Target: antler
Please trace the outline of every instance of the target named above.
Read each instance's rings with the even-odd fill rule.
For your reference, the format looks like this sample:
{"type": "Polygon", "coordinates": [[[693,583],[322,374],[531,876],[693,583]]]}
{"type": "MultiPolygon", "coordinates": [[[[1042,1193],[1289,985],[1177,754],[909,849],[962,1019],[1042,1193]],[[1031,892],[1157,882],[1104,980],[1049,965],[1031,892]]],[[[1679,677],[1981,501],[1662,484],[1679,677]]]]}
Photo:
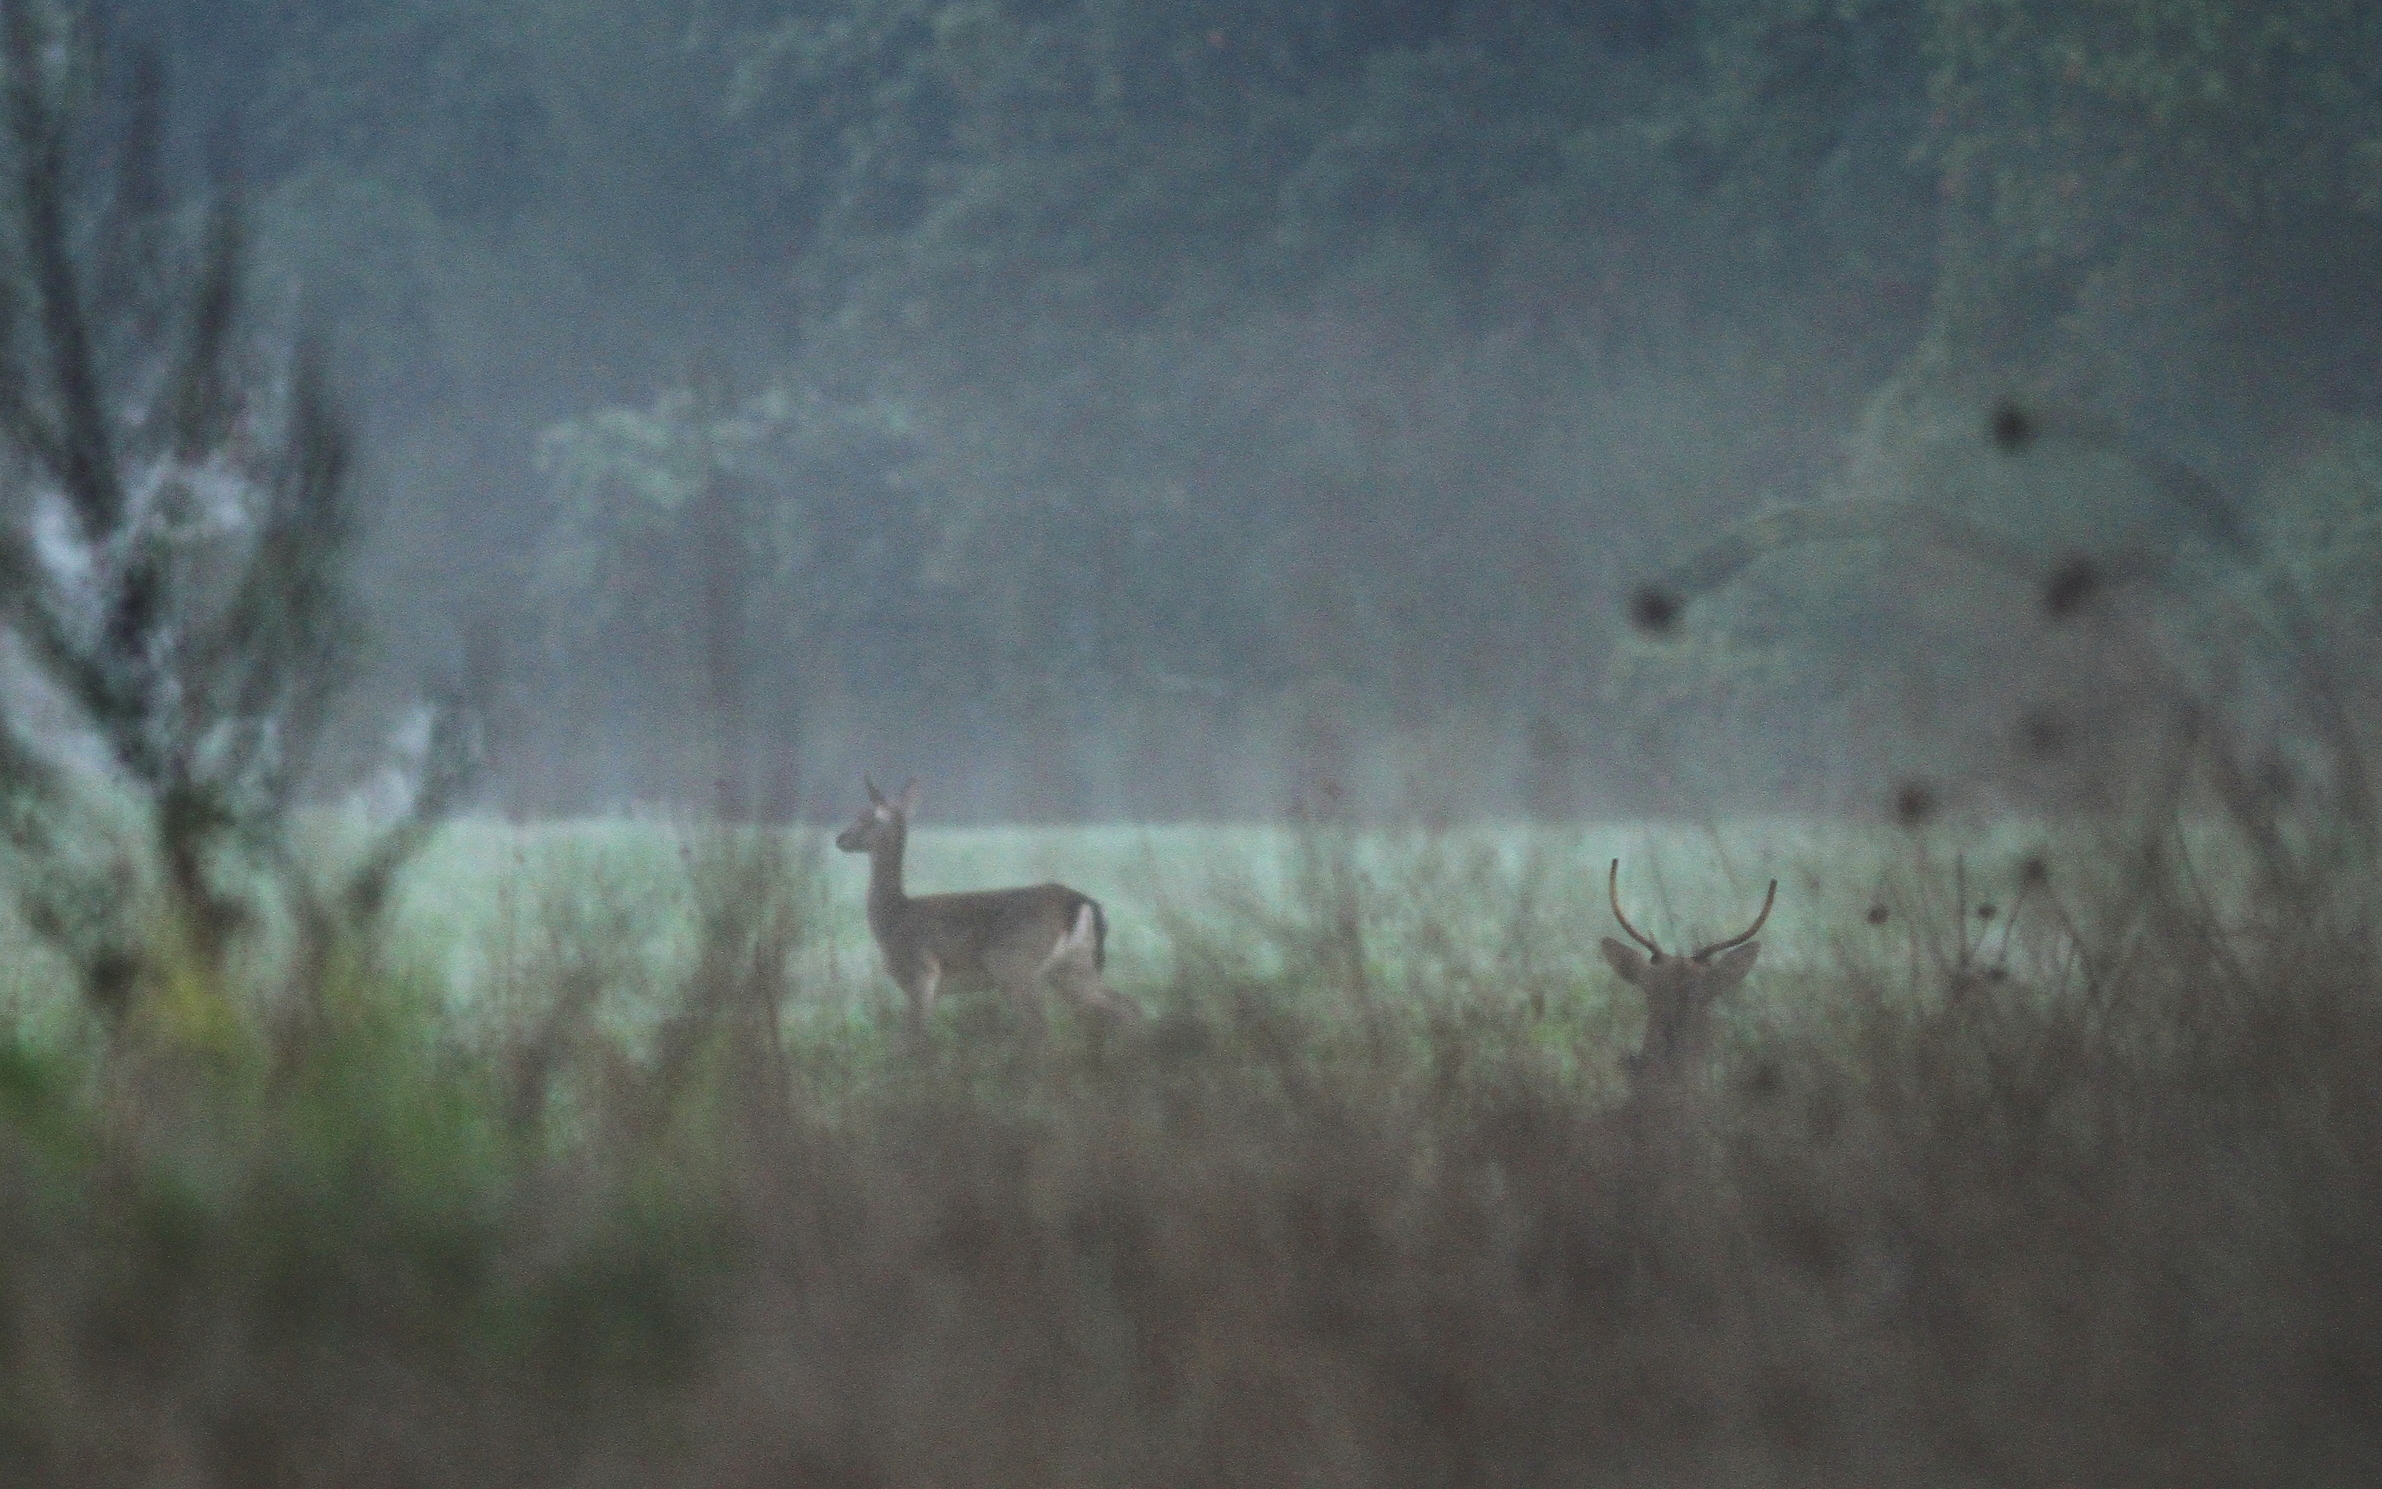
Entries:
{"type": "Polygon", "coordinates": [[[1702,962],[1715,953],[1735,947],[1751,940],[1763,928],[1774,904],[1777,885],[1776,879],[1771,879],[1762,908],[1752,926],[1738,936],[1711,944],[1693,953],[1692,960],[1702,962]]]}
{"type": "Polygon", "coordinates": [[[1653,960],[1660,961],[1665,956],[1659,945],[1632,926],[1622,911],[1618,895],[1618,858],[1611,861],[1608,879],[1608,889],[1613,915],[1623,930],[1649,952],[1653,960]]]}
{"type": "MultiPolygon", "coordinates": [[[[1763,928],[1774,905],[1778,880],[1772,879],[1769,883],[1762,908],[1752,925],[1739,935],[1707,945],[1691,954],[1689,960],[1701,963],[1716,953],[1744,944],[1753,939],[1763,928]]],[[[1655,961],[1663,960],[1664,954],[1658,944],[1631,925],[1622,910],[1618,895],[1618,858],[1611,861],[1608,878],[1608,892],[1614,917],[1625,932],[1647,950],[1655,961]]]]}

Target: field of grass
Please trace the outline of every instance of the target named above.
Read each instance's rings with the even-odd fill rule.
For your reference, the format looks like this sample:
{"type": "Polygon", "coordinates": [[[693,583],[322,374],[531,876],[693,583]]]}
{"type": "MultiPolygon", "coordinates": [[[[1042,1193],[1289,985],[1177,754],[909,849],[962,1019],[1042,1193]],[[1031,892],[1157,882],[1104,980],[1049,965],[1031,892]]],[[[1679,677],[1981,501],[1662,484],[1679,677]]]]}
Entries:
{"type": "MultiPolygon", "coordinates": [[[[1141,996],[1159,995],[1185,962],[1231,955],[1248,970],[1279,977],[1297,952],[1300,916],[1334,893],[1355,897],[1379,976],[1419,997],[1468,981],[1510,983],[1519,960],[1545,973],[1604,979],[1595,940],[1616,931],[1606,907],[1606,865],[1620,858],[1632,916],[1659,935],[1682,941],[1734,931],[1758,908],[1766,879],[1781,879],[1779,904],[1763,935],[1765,966],[1827,966],[1909,943],[1910,921],[1871,927],[1871,909],[1925,897],[1912,872],[1939,871],[1949,894],[1955,857],[1982,903],[2019,901],[2022,864],[2038,858],[2078,883],[2101,874],[2097,841],[2019,824],[1930,842],[1900,832],[1789,818],[1752,818],[1699,827],[1651,820],[1572,828],[1520,824],[1365,830],[1258,825],[920,828],[911,835],[907,879],[912,893],[1057,880],[1091,892],[1109,911],[1112,980],[1141,996]]],[[[660,821],[619,819],[529,825],[467,820],[446,827],[407,882],[403,928],[414,947],[445,949],[444,983],[467,1001],[486,983],[489,957],[534,905],[538,914],[609,915],[658,969],[686,956],[696,929],[685,834],[660,821]]],[[[817,854],[797,997],[813,1002],[855,1000],[871,1008],[891,997],[863,919],[867,860],[833,852],[830,830],[790,829],[784,839],[792,855],[817,854]]],[[[1987,956],[2020,949],[2017,930],[1977,926],[1987,956]]],[[[2227,864],[2221,841],[2209,861],[2227,864]]]]}
{"type": "Polygon", "coordinates": [[[917,833],[909,877],[917,891],[1060,877],[1108,904],[1115,980],[1154,1012],[1139,1028],[1063,1018],[1037,1037],[988,999],[951,999],[924,1049],[907,1048],[859,913],[864,867],[812,832],[766,835],[630,822],[512,825],[451,823],[411,872],[387,943],[328,971],[295,1027],[260,1005],[254,1042],[196,1048],[82,1015],[32,954],[14,957],[0,1072],[0,1484],[2363,1484],[2382,1481],[2382,1022],[2371,883],[2301,874],[2227,828],[1889,833],[1791,821],[1563,829],[1130,828],[917,833]],[[1758,971],[1722,1008],[1723,1042],[1692,1124],[1655,1145],[1621,1116],[1642,1005],[1597,956],[1612,857],[1633,918],[1668,943],[1733,933],[1781,880],[1758,971]]]}

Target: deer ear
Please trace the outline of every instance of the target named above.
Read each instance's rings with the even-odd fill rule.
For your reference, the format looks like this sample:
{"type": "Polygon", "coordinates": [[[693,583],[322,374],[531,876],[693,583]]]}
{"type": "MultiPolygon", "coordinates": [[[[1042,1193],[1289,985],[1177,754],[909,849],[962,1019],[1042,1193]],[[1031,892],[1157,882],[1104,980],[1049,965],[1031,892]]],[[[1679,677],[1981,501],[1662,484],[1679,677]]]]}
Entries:
{"type": "Polygon", "coordinates": [[[1715,998],[1728,992],[1744,980],[1754,965],[1760,949],[1760,943],[1754,942],[1733,949],[1713,959],[1701,984],[1707,996],[1715,998]]]}
{"type": "Polygon", "coordinates": [[[885,805],[885,799],[881,791],[873,782],[873,777],[864,774],[864,785],[872,805],[885,805]]]}
{"type": "Polygon", "coordinates": [[[1647,966],[1646,957],[1637,949],[1608,937],[1600,940],[1600,948],[1609,965],[1624,982],[1635,985],[1639,982],[1647,966]]]}
{"type": "Polygon", "coordinates": [[[906,781],[902,792],[899,807],[902,815],[906,818],[914,812],[920,798],[920,789],[917,781],[914,777],[906,781]]]}

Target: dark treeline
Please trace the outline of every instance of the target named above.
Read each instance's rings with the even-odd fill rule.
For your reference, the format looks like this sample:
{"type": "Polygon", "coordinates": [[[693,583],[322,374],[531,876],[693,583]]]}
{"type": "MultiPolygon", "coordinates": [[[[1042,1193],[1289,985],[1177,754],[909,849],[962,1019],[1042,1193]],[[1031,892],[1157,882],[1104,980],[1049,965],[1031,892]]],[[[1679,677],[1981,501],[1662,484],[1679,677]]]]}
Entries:
{"type": "Polygon", "coordinates": [[[2002,602],[1876,545],[1761,570],[1658,646],[1626,631],[1624,596],[1717,527],[1765,507],[1868,494],[1961,508],[2050,552],[2125,522],[2134,547],[2188,547],[2188,525],[2134,517],[2113,476],[2072,463],[2009,477],[1992,468],[1983,412],[2005,395],[2102,420],[2245,502],[2261,538],[2225,563],[2304,578],[2359,570],[2382,327],[2382,20],[2345,3],[1638,0],[1322,5],[899,0],[208,5],[155,0],[115,21],[169,50],[183,110],[235,141],[269,275],[333,327],[382,517],[367,578],[397,691],[482,627],[507,638],[513,716],[500,733],[499,790],[529,812],[688,797],[728,773],[763,811],[844,791],[860,766],[933,775],[957,814],[1141,817],[1265,811],[1331,783],[1363,803],[1563,813],[1725,797],[1824,804],[1905,766],[1968,774],[2022,726],[1907,694],[1918,657],[1939,693],[2007,695],[2011,652],[1961,653],[2002,602]]]}

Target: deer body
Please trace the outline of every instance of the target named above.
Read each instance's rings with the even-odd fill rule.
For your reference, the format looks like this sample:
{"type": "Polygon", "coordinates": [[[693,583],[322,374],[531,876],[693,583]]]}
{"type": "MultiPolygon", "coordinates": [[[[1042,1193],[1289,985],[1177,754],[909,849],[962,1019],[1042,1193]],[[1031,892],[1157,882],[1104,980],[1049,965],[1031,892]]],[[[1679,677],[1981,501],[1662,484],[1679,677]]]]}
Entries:
{"type": "Polygon", "coordinates": [[[1080,1007],[1125,1017],[1138,1013],[1138,1007],[1104,985],[1106,917],[1097,900],[1059,883],[910,897],[902,885],[907,818],[917,798],[914,782],[891,802],[869,781],[870,804],[836,842],[844,852],[866,852],[872,860],[866,918],[892,978],[906,995],[909,1030],[920,1036],[936,999],[944,993],[994,989],[1009,997],[1032,1022],[1040,1023],[1043,997],[1055,991],[1080,1007]]]}

